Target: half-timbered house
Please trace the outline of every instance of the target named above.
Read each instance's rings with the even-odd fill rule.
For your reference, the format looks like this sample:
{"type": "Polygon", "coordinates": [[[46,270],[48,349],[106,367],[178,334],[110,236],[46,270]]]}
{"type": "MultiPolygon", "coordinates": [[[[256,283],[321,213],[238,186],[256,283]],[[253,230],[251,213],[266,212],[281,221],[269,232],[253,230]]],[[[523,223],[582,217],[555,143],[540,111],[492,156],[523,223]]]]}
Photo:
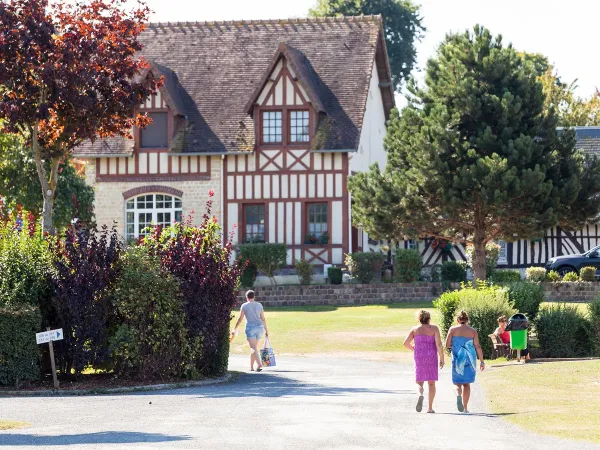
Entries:
{"type": "Polygon", "coordinates": [[[145,76],[165,77],[164,87],[139,107],[152,118],[153,124],[142,130],[134,130],[135,140],[115,138],[86,143],[76,150],[76,158],[84,163],[87,181],[96,188],[95,219],[101,225],[115,222],[126,239],[138,237],[150,223],[166,224],[193,213],[198,221],[210,191],[214,191],[214,212],[227,231],[235,227],[234,242],[271,242],[288,244],[288,264],[299,258],[315,264],[342,264],[344,254],[368,247],[368,236],[351,226],[351,199],[347,189],[347,176],[376,162],[385,166],[383,146],[386,120],[395,102],[380,16],[314,19],[196,23],[151,23],[140,38],[144,47],[142,54],[152,65],[145,76]]]}
{"type": "MultiPolygon", "coordinates": [[[[524,268],[535,265],[542,266],[552,257],[574,254],[579,254],[600,245],[600,223],[587,225],[584,229],[577,231],[569,231],[558,226],[546,231],[542,237],[533,240],[517,239],[512,242],[498,241],[501,248],[499,257],[498,266],[502,268],[524,268]]],[[[401,242],[400,247],[419,249],[425,266],[431,266],[447,260],[466,260],[466,250],[465,245],[460,243],[445,246],[436,239],[427,239],[420,241],[413,240],[401,242]]],[[[576,147],[582,150],[586,154],[600,156],[600,127],[575,127],[577,140],[576,147]]]]}

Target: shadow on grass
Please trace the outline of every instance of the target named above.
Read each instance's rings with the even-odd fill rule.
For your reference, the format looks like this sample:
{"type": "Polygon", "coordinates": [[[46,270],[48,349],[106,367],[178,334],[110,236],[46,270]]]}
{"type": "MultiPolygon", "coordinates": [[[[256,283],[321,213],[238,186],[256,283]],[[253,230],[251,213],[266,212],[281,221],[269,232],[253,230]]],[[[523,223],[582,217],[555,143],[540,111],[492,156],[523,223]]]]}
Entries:
{"type": "Polygon", "coordinates": [[[391,303],[387,305],[387,308],[392,309],[426,309],[430,310],[433,309],[433,303],[430,301],[426,302],[401,302],[391,303]]]}
{"type": "Polygon", "coordinates": [[[53,435],[49,436],[29,434],[10,434],[0,433],[0,447],[5,446],[59,446],[61,447],[73,445],[100,444],[119,444],[148,443],[155,443],[179,441],[190,440],[190,436],[175,436],[156,433],[127,432],[119,431],[107,431],[105,432],[75,434],[53,435]]]}
{"type": "Polygon", "coordinates": [[[267,312],[321,312],[332,312],[338,309],[338,305],[316,305],[312,306],[289,306],[265,307],[267,312]]]}

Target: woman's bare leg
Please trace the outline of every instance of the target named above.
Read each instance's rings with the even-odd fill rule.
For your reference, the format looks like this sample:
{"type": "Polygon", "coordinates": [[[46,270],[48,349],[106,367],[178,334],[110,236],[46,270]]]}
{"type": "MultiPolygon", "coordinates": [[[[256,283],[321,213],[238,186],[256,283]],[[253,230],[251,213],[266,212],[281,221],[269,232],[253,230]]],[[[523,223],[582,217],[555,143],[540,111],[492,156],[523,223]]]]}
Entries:
{"type": "Polygon", "coordinates": [[[249,345],[251,349],[250,362],[251,366],[251,370],[254,370],[254,362],[256,362],[258,368],[261,368],[260,357],[257,349],[258,341],[257,339],[249,338],[248,341],[249,345]]]}
{"type": "Polygon", "coordinates": [[[434,399],[436,394],[436,388],[435,381],[429,381],[428,384],[428,408],[429,406],[428,412],[429,412],[433,411],[433,407],[432,409],[434,399]]]}
{"type": "Polygon", "coordinates": [[[425,383],[421,382],[416,382],[417,386],[417,391],[418,395],[423,395],[424,391],[423,384],[425,383]]]}
{"type": "Polygon", "coordinates": [[[470,397],[470,393],[471,389],[470,388],[470,384],[465,384],[463,387],[463,403],[465,410],[465,412],[468,412],[468,404],[470,397]]]}

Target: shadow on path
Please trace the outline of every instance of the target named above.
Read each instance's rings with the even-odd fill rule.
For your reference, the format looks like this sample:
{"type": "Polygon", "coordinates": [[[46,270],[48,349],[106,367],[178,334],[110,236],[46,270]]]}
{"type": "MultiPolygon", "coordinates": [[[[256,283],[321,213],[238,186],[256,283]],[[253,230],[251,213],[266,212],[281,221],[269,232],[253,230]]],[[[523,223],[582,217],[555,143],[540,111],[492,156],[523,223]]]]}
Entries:
{"type": "Polygon", "coordinates": [[[499,418],[503,416],[507,416],[521,414],[521,413],[510,412],[504,413],[469,413],[467,414],[458,412],[454,413],[446,412],[437,413],[436,411],[436,415],[450,415],[454,416],[473,417],[499,418]]]}
{"type": "Polygon", "coordinates": [[[156,433],[127,432],[121,431],[107,431],[105,432],[78,434],[52,435],[47,436],[43,435],[23,434],[5,434],[0,431],[0,447],[5,446],[27,445],[30,446],[61,446],[91,444],[126,444],[146,442],[153,443],[190,440],[190,436],[174,436],[156,433]]]}

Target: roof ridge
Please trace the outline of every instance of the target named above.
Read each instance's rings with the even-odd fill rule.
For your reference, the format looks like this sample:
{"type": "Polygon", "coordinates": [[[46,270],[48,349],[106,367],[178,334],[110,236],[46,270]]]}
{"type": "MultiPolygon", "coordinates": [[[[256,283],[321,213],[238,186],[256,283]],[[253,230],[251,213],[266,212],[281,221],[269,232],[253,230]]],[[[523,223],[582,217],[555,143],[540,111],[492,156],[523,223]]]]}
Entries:
{"type": "Polygon", "coordinates": [[[314,17],[298,18],[276,19],[262,19],[240,20],[208,21],[187,21],[165,22],[151,22],[147,24],[148,28],[172,27],[209,26],[237,26],[258,25],[271,24],[276,25],[304,23],[309,24],[313,23],[317,24],[328,23],[370,22],[382,23],[382,15],[378,15],[337,16],[331,17],[314,17]]]}

